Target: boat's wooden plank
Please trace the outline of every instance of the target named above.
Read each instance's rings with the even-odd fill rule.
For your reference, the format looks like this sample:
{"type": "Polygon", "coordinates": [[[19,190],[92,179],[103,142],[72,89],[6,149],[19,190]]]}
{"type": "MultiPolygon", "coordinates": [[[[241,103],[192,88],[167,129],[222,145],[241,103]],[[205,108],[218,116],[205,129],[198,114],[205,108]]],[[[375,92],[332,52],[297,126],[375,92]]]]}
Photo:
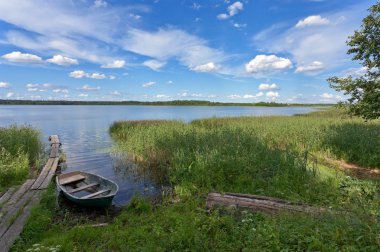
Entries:
{"type": "Polygon", "coordinates": [[[65,185],[76,182],[80,181],[85,179],[86,177],[80,174],[76,174],[76,175],[65,178],[60,179],[59,181],[60,185],[65,185]]]}
{"type": "Polygon", "coordinates": [[[36,180],[32,179],[29,179],[24,182],[24,183],[11,197],[5,205],[4,208],[5,208],[10,205],[15,204],[22,196],[23,195],[29,190],[31,186],[34,182],[36,180]]]}
{"type": "Polygon", "coordinates": [[[31,195],[30,200],[25,206],[23,210],[18,217],[12,224],[8,229],[4,235],[0,238],[0,245],[1,251],[8,251],[12,245],[13,243],[22,231],[25,224],[30,214],[31,210],[35,203],[39,202],[41,193],[40,191],[31,191],[31,195]]]}
{"type": "Polygon", "coordinates": [[[37,190],[43,182],[48,174],[53,164],[54,160],[54,158],[49,158],[49,159],[42,170],[39,176],[36,180],[35,182],[31,188],[33,190],[37,190]]]}
{"type": "Polygon", "coordinates": [[[50,169],[48,174],[43,182],[40,186],[39,189],[46,189],[49,185],[52,178],[55,174],[58,164],[59,158],[57,158],[59,157],[55,158],[53,164],[50,169]]]}
{"type": "Polygon", "coordinates": [[[16,188],[12,187],[10,188],[1,196],[0,201],[0,210],[4,204],[8,201],[14,192],[15,192],[16,188]]]}
{"type": "Polygon", "coordinates": [[[79,199],[87,199],[92,198],[106,192],[112,191],[109,189],[105,189],[100,191],[84,196],[79,199]]]}
{"type": "Polygon", "coordinates": [[[88,184],[81,187],[79,187],[70,191],[69,193],[75,193],[89,188],[99,185],[99,183],[90,183],[92,184],[88,184]]]}
{"type": "Polygon", "coordinates": [[[24,207],[31,199],[35,192],[36,191],[30,190],[22,196],[19,200],[18,202],[13,205],[11,205],[1,220],[0,225],[0,237],[2,237],[12,223],[11,224],[12,221],[19,213],[24,207]]]}

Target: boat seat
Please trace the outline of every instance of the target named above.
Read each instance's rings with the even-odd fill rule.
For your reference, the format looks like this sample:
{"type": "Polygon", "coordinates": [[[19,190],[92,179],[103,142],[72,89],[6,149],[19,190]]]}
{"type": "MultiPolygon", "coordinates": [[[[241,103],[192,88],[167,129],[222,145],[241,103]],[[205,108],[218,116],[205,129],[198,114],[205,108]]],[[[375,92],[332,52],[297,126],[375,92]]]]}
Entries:
{"type": "Polygon", "coordinates": [[[76,188],[68,192],[71,193],[75,193],[89,188],[99,185],[99,183],[90,183],[92,184],[87,184],[83,186],[76,188]]]}
{"type": "Polygon", "coordinates": [[[111,191],[110,189],[106,189],[99,191],[82,197],[79,199],[89,199],[99,195],[103,193],[111,191]]]}
{"type": "Polygon", "coordinates": [[[86,177],[80,174],[78,174],[65,178],[59,180],[60,185],[65,185],[73,183],[78,182],[85,179],[86,177]]]}

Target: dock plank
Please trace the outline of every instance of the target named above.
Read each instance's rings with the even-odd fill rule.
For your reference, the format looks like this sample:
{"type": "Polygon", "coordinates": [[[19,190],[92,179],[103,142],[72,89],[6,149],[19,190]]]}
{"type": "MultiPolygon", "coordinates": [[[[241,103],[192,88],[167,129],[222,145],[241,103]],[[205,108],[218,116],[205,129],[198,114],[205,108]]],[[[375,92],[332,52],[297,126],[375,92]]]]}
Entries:
{"type": "Polygon", "coordinates": [[[31,189],[34,190],[38,189],[45,179],[49,172],[53,164],[54,160],[53,158],[49,158],[49,159],[42,170],[39,176],[33,185],[31,189]]]}
{"type": "Polygon", "coordinates": [[[32,179],[27,179],[21,187],[13,194],[4,207],[4,209],[7,205],[11,205],[16,203],[19,199],[20,198],[29,190],[31,186],[34,182],[36,180],[32,179]]]}
{"type": "Polygon", "coordinates": [[[14,187],[9,188],[1,197],[0,200],[0,211],[2,207],[6,202],[7,202],[16,190],[16,188],[14,187]]]}
{"type": "Polygon", "coordinates": [[[17,215],[24,207],[30,200],[32,196],[36,193],[32,190],[30,190],[23,195],[17,203],[11,206],[1,220],[0,225],[0,236],[1,238],[4,234],[12,224],[12,219],[16,217],[17,217],[17,215]]]}
{"type": "Polygon", "coordinates": [[[59,157],[55,158],[53,163],[50,169],[48,174],[44,180],[43,182],[38,189],[46,189],[49,185],[52,179],[55,174],[58,165],[59,157]]]}
{"type": "Polygon", "coordinates": [[[25,206],[19,216],[0,239],[0,248],[4,251],[8,251],[22,231],[25,224],[31,212],[31,208],[38,202],[39,202],[41,196],[41,192],[39,191],[30,191],[31,195],[30,200],[25,206]]]}

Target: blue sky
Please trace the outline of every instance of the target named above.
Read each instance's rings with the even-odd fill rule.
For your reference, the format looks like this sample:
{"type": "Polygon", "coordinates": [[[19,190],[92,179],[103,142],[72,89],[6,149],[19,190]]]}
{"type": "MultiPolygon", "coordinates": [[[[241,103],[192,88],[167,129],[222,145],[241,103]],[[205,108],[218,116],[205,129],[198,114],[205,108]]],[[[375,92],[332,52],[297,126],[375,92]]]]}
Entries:
{"type": "Polygon", "coordinates": [[[239,1],[219,0],[202,1],[184,0],[143,0],[137,1],[115,0],[14,0],[0,2],[0,99],[71,100],[134,100],[145,101],[191,99],[230,102],[249,102],[270,101],[294,103],[333,103],[345,99],[343,95],[330,89],[326,80],[329,76],[361,75],[364,71],[359,62],[352,62],[345,43],[354,30],[360,28],[361,20],[368,14],[367,9],[377,1],[357,0],[244,0],[239,1]]]}

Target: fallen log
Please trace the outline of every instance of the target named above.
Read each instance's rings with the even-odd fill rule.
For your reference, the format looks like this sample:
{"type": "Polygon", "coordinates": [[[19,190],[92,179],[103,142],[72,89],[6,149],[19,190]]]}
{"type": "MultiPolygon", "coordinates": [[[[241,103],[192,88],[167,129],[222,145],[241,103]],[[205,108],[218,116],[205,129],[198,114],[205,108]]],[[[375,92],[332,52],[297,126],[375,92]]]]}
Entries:
{"type": "Polygon", "coordinates": [[[213,192],[208,194],[208,197],[206,203],[206,209],[212,209],[218,207],[232,207],[248,209],[257,212],[261,212],[269,214],[273,214],[285,211],[289,212],[308,213],[319,213],[327,211],[322,208],[318,208],[303,204],[294,203],[280,199],[270,197],[255,195],[246,194],[230,193],[224,193],[224,194],[213,192]]]}

